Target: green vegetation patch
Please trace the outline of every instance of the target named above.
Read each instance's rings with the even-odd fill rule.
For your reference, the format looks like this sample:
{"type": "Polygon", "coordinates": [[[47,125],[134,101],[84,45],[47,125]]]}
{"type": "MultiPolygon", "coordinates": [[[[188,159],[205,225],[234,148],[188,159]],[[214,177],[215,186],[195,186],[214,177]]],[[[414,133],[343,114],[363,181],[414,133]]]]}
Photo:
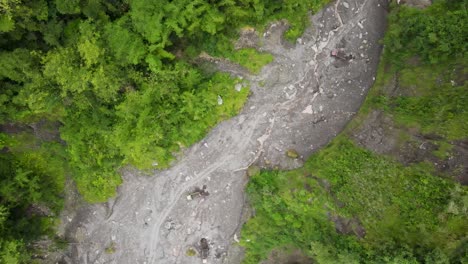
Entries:
{"type": "Polygon", "coordinates": [[[256,50],[252,48],[245,48],[236,51],[229,55],[227,57],[234,62],[240,65],[245,67],[254,74],[258,74],[263,67],[273,61],[273,56],[268,53],[261,53],[256,50]]]}
{"type": "Polygon", "coordinates": [[[467,57],[468,28],[460,25],[464,25],[468,24],[467,1],[463,0],[459,1],[452,1],[442,0],[436,1],[429,7],[423,10],[406,6],[407,5],[399,5],[395,2],[392,3],[392,11],[389,17],[389,21],[390,25],[384,40],[387,51],[385,57],[398,65],[402,66],[405,60],[416,55],[420,56],[424,61],[434,63],[442,62],[460,57],[467,57]]]}
{"type": "Polygon", "coordinates": [[[464,222],[467,216],[467,190],[447,180],[434,176],[432,168],[427,163],[406,167],[388,158],[377,155],[357,146],[346,138],[340,137],[333,141],[329,146],[312,157],[303,168],[288,172],[266,171],[252,177],[247,190],[256,215],[244,225],[241,244],[248,250],[244,263],[256,263],[265,258],[272,249],[286,245],[292,245],[301,249],[319,263],[398,263],[404,259],[409,263],[433,263],[438,260],[452,260],[456,263],[462,260],[457,251],[464,247],[464,241],[468,228],[464,222]],[[354,235],[343,235],[336,232],[333,217],[340,217],[344,219],[359,219],[352,228],[353,232],[359,233],[359,225],[365,230],[365,238],[359,239],[354,235]]]}

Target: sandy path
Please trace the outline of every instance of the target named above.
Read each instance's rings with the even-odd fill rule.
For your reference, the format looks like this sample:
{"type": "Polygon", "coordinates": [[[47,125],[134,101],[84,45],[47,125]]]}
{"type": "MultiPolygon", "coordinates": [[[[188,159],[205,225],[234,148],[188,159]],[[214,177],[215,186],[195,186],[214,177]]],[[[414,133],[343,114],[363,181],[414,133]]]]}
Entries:
{"type": "Polygon", "coordinates": [[[341,0],[334,3],[312,18],[315,30],[309,29],[295,45],[283,44],[280,37],[285,25],[273,23],[263,38],[263,49],[275,55],[275,61],[265,67],[258,76],[244,76],[251,84],[252,94],[242,112],[237,116],[216,126],[205,139],[189,148],[174,166],[167,170],[155,172],[151,177],[141,175],[136,171],[125,171],[124,183],[119,189],[118,196],[108,203],[89,206],[80,210],[74,218],[69,231],[77,242],[70,253],[74,263],[202,263],[200,258],[186,256],[186,250],[190,247],[198,247],[201,238],[207,238],[211,248],[207,263],[226,263],[229,259],[226,254],[240,228],[242,210],[244,203],[245,169],[252,164],[266,165],[293,168],[301,165],[301,159],[290,159],[284,154],[287,149],[294,149],[305,158],[339,133],[358,109],[374,79],[381,47],[377,43],[385,31],[385,0],[341,0]],[[186,199],[188,192],[205,184],[210,196],[190,201],[186,199]],[[330,50],[341,47],[355,58],[350,61],[340,61],[330,56],[330,50]],[[111,254],[104,251],[110,244],[115,244],[115,252],[111,254]]]}

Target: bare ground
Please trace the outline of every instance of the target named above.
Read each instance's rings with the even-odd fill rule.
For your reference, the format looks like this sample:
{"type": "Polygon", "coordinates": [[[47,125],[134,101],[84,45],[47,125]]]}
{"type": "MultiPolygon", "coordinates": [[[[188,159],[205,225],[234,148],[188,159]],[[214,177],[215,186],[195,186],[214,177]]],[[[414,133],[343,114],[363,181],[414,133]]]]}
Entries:
{"type": "Polygon", "coordinates": [[[385,30],[386,0],[337,0],[312,18],[312,27],[294,44],[283,42],[282,34],[286,27],[283,23],[272,23],[264,36],[260,38],[264,46],[260,48],[275,55],[274,62],[266,66],[258,76],[252,76],[226,65],[226,70],[250,80],[252,93],[242,112],[237,116],[216,126],[205,139],[186,150],[174,166],[167,170],[154,172],[150,177],[132,169],[123,170],[124,184],[118,189],[118,196],[107,203],[85,206],[75,212],[64,211],[64,228],[69,239],[73,241],[66,263],[202,263],[200,238],[206,238],[209,245],[208,263],[239,263],[243,251],[231,246],[239,235],[244,204],[244,187],[247,181],[246,169],[253,164],[290,169],[303,165],[302,160],[327,143],[342,130],[359,108],[369,88],[373,84],[381,48],[378,42],[385,30]],[[336,48],[343,48],[353,59],[344,61],[331,57],[330,52],[336,48]],[[195,189],[207,185],[208,196],[187,200],[187,195],[195,189]],[[294,159],[286,156],[285,152],[290,149],[296,150],[300,157],[294,159]],[[187,254],[190,248],[194,249],[198,256],[187,254]]]}

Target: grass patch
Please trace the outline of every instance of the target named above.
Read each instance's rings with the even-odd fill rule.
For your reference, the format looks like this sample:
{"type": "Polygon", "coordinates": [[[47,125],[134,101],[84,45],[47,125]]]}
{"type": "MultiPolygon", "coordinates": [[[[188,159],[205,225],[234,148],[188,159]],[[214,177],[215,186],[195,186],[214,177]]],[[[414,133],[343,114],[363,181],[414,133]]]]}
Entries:
{"type": "Polygon", "coordinates": [[[263,67],[273,61],[273,56],[268,53],[262,53],[252,48],[246,48],[235,51],[227,56],[230,60],[246,68],[254,74],[258,74],[263,67]]]}
{"type": "Polygon", "coordinates": [[[443,141],[439,141],[438,143],[437,141],[438,148],[437,150],[432,152],[434,156],[438,157],[439,159],[444,160],[450,157],[451,156],[451,152],[453,148],[453,145],[447,142],[443,141]]]}
{"type": "Polygon", "coordinates": [[[393,116],[396,122],[402,126],[419,128],[420,132],[424,134],[428,134],[433,133],[444,136],[447,140],[453,140],[462,139],[468,136],[468,104],[465,103],[468,99],[468,83],[464,82],[459,84],[451,82],[457,77],[452,74],[457,67],[466,66],[465,62],[458,62],[431,67],[425,66],[409,67],[401,71],[401,88],[403,92],[409,89],[413,91],[408,95],[401,95],[394,97],[389,97],[385,98],[384,109],[393,116]]]}
{"type": "Polygon", "coordinates": [[[303,34],[306,27],[310,25],[308,17],[309,13],[315,13],[317,12],[330,2],[330,0],[310,0],[290,4],[286,4],[285,8],[280,12],[274,15],[275,18],[280,19],[284,18],[290,23],[290,27],[285,33],[284,38],[290,41],[294,41],[303,34]]]}

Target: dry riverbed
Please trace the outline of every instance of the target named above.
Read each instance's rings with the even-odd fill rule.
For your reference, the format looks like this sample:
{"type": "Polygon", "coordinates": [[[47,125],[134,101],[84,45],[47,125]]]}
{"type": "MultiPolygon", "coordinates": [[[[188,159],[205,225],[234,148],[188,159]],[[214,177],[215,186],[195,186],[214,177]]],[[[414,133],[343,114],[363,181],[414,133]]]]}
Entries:
{"type": "Polygon", "coordinates": [[[117,197],[104,204],[87,205],[75,210],[64,210],[63,227],[68,237],[72,242],[69,254],[63,259],[69,263],[142,263],[150,264],[159,263],[202,263],[200,256],[208,244],[207,263],[239,263],[242,251],[230,250],[239,236],[244,205],[244,187],[247,181],[246,170],[252,165],[290,169],[301,166],[304,159],[327,143],[340,132],[358,110],[374,80],[381,48],[379,41],[385,32],[386,0],[344,0],[334,2],[312,17],[312,27],[294,44],[283,41],[282,34],[287,27],[282,21],[271,24],[263,35],[258,37],[259,49],[274,54],[275,60],[254,76],[229,65],[220,65],[221,70],[226,70],[249,81],[252,93],[242,112],[237,116],[216,126],[204,139],[186,150],[171,168],[163,171],[156,171],[149,176],[131,169],[123,170],[124,184],[119,188],[117,197]],[[333,51],[339,51],[340,57],[330,56],[333,51]],[[207,242],[199,243],[203,237],[207,242]]]}

